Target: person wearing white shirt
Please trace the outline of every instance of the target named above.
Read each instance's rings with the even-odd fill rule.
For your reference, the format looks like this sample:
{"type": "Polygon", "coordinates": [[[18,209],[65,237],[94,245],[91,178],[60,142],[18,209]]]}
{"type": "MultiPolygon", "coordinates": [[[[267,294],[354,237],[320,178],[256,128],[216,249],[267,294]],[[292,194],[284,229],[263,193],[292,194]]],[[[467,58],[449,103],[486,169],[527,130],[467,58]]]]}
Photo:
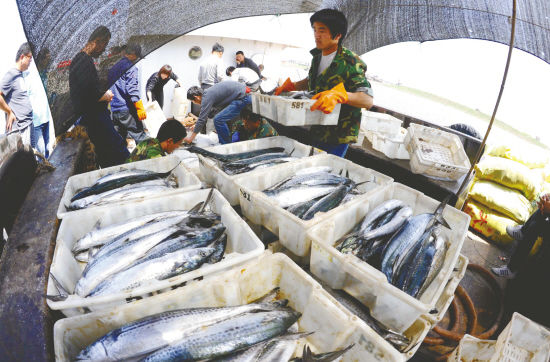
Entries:
{"type": "Polygon", "coordinates": [[[257,73],[253,70],[249,68],[236,68],[232,66],[227,68],[226,75],[231,78],[231,80],[246,84],[252,91],[257,91],[260,85],[261,81],[257,73]]]}
{"type": "Polygon", "coordinates": [[[52,119],[47,97],[44,87],[37,68],[35,66],[28,68],[30,69],[22,74],[27,88],[27,92],[32,106],[33,124],[35,133],[36,149],[47,158],[49,157],[49,152],[48,148],[49,144],[49,124],[52,119]]]}

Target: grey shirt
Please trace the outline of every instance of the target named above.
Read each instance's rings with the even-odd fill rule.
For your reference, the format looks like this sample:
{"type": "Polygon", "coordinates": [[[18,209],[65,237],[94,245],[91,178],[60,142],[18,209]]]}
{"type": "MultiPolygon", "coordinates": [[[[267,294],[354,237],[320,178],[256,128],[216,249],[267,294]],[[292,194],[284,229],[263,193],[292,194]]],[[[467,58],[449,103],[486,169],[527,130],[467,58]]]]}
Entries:
{"type": "Polygon", "coordinates": [[[201,63],[198,76],[199,85],[205,84],[212,85],[219,83],[224,81],[225,71],[224,63],[221,58],[216,55],[212,54],[201,63]]]}
{"type": "Polygon", "coordinates": [[[198,134],[206,124],[208,115],[213,107],[220,108],[224,108],[232,102],[244,98],[246,95],[246,86],[245,84],[233,81],[223,81],[225,82],[218,83],[204,91],[202,96],[201,105],[201,109],[199,117],[195,125],[193,132],[198,134]]]}
{"type": "Polygon", "coordinates": [[[15,68],[11,68],[4,76],[0,84],[0,90],[3,94],[6,102],[15,114],[17,121],[13,123],[12,130],[21,130],[33,123],[33,117],[32,106],[28,95],[26,85],[21,71],[15,68]]]}

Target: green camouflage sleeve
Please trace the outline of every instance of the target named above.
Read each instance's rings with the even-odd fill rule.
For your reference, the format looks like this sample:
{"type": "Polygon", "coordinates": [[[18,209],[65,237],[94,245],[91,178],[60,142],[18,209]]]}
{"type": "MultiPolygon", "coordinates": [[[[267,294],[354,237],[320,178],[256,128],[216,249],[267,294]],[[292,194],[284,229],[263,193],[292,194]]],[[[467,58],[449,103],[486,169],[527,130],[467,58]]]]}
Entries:
{"type": "Polygon", "coordinates": [[[357,55],[356,58],[355,64],[351,64],[347,68],[348,76],[346,80],[345,88],[350,92],[363,92],[373,96],[372,88],[370,82],[366,78],[366,65],[357,55]]]}
{"type": "Polygon", "coordinates": [[[231,131],[230,133],[232,134],[236,132],[238,132],[240,127],[243,126],[243,121],[241,120],[237,120],[239,121],[234,122],[232,126],[231,131]]]}

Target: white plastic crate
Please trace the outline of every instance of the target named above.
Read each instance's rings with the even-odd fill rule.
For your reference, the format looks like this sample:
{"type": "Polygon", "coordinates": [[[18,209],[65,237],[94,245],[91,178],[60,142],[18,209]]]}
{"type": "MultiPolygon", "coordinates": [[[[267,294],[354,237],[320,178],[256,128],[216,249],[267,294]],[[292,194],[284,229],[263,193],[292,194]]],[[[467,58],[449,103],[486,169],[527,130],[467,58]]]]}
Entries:
{"type": "Polygon", "coordinates": [[[337,125],[341,108],[341,104],[337,104],[334,108],[333,112],[329,114],[325,114],[320,110],[311,111],[311,107],[316,103],[316,100],[304,99],[289,99],[282,97],[292,93],[282,93],[281,96],[276,96],[271,99],[276,102],[277,109],[277,118],[272,120],[278,123],[288,126],[332,125],[337,125]]]}
{"type": "Polygon", "coordinates": [[[450,279],[438,300],[435,304],[435,308],[437,308],[438,312],[437,314],[423,314],[422,317],[430,323],[432,328],[440,323],[453,300],[455,295],[455,291],[458,285],[464,276],[466,272],[469,260],[468,258],[460,254],[452,272],[450,279]]]}
{"type": "Polygon", "coordinates": [[[259,105],[260,115],[274,121],[278,120],[277,119],[277,106],[274,100],[275,96],[272,96],[259,94],[255,97],[257,97],[257,101],[259,105]]]}
{"type": "Polygon", "coordinates": [[[450,206],[444,209],[443,215],[453,230],[441,227],[441,235],[447,238],[450,244],[442,270],[419,300],[407,294],[389,283],[383,273],[353,255],[344,255],[334,248],[336,241],[350,231],[371,210],[383,202],[392,199],[405,201],[413,210],[414,215],[434,212],[440,203],[413,189],[398,183],[393,183],[355,203],[313,227],[307,234],[312,241],[311,258],[311,272],[334,289],[343,289],[367,305],[375,318],[397,332],[402,332],[423,314],[429,313],[437,303],[452,273],[467,233],[470,217],[466,214],[450,206]]]}
{"type": "MultiPolygon", "coordinates": [[[[411,345],[415,347],[405,353],[401,353],[404,361],[410,359],[417,351],[420,347],[421,343],[433,327],[429,321],[423,315],[408,328],[403,334],[410,339],[411,345]]],[[[278,241],[277,241],[268,245],[268,250],[273,253],[281,253],[285,255],[298,265],[309,265],[309,260],[310,256],[304,257],[299,257],[291,252],[278,241]]],[[[326,290],[331,294],[330,288],[326,285],[320,285],[326,290]]]]}
{"type": "Polygon", "coordinates": [[[280,242],[293,253],[299,256],[306,256],[310,253],[311,239],[306,234],[309,228],[322,221],[341,212],[362,200],[371,193],[377,191],[393,181],[393,179],[380,173],[353,163],[347,160],[331,155],[320,155],[277,166],[277,170],[271,169],[260,170],[252,175],[238,178],[235,181],[239,191],[239,197],[242,213],[255,224],[260,224],[279,236],[280,242]],[[349,176],[354,182],[359,183],[366,181],[371,181],[358,187],[364,194],[356,197],[344,205],[338,207],[326,213],[317,214],[313,219],[305,221],[278,206],[274,200],[266,195],[261,191],[290,176],[299,170],[316,166],[331,166],[334,174],[343,171],[344,176],[349,170],[349,176]]]}
{"type": "Polygon", "coordinates": [[[143,120],[145,127],[148,131],[151,137],[156,138],[161,125],[167,120],[162,109],[159,105],[158,102],[154,101],[145,105],[145,110],[148,117],[144,120],[143,120]]]}
{"type": "Polygon", "coordinates": [[[144,199],[156,197],[160,195],[167,196],[189,191],[200,189],[201,185],[200,180],[182,164],[177,156],[173,155],[163,157],[124,164],[81,174],[70,177],[65,187],[64,193],[57,212],[58,219],[62,219],[70,213],[79,213],[85,210],[91,209],[116,207],[144,199]],[[99,206],[92,206],[82,210],[70,211],[65,208],[70,205],[72,197],[77,194],[77,190],[91,185],[100,178],[111,173],[130,169],[136,169],[147,170],[157,172],[167,172],[173,168],[172,175],[175,175],[177,183],[177,188],[152,196],[99,206]]]}
{"type": "Polygon", "coordinates": [[[402,125],[402,121],[388,114],[373,112],[362,110],[362,114],[361,125],[368,131],[379,132],[398,135],[400,133],[400,129],[402,125]]]}
{"type": "Polygon", "coordinates": [[[495,347],[496,341],[492,340],[481,340],[467,334],[459,341],[459,345],[448,358],[446,362],[489,362],[491,358],[495,353],[495,347]]]}
{"type": "MultiPolygon", "coordinates": [[[[220,145],[208,149],[209,151],[222,154],[229,154],[276,147],[284,147],[284,152],[289,153],[294,150],[291,157],[304,158],[310,155],[312,147],[298,142],[290,138],[280,136],[220,145]]],[[[199,159],[201,174],[204,181],[218,189],[231,205],[235,206],[239,204],[239,193],[237,187],[234,182],[238,177],[249,177],[262,170],[252,171],[244,174],[228,175],[220,168],[215,160],[199,155],[199,159]]],[[[281,165],[277,165],[263,170],[268,170],[275,173],[281,165]]],[[[315,148],[312,155],[325,154],[324,151],[315,148]]]]}
{"type": "Polygon", "coordinates": [[[406,149],[404,142],[407,132],[407,130],[403,128],[400,128],[400,133],[396,135],[389,134],[377,132],[372,132],[372,139],[371,141],[373,149],[382,153],[387,157],[394,159],[411,159],[406,149]]]}
{"type": "Polygon", "coordinates": [[[259,96],[261,96],[261,93],[259,92],[252,92],[251,95],[252,105],[253,113],[260,114],[261,114],[260,109],[259,100],[259,96]]]}
{"type": "Polygon", "coordinates": [[[541,326],[520,314],[515,312],[506,328],[502,331],[497,340],[495,348],[496,352],[490,360],[492,362],[521,362],[525,361],[532,362],[547,362],[550,358],[550,331],[541,326]]]}
{"type": "Polygon", "coordinates": [[[361,146],[363,145],[363,143],[367,137],[367,131],[361,126],[359,131],[357,143],[356,145],[361,146]]]}
{"type": "MultiPolygon", "coordinates": [[[[71,295],[67,300],[60,302],[46,301],[52,310],[61,310],[67,317],[86,313],[85,307],[92,311],[102,310],[129,302],[134,298],[144,298],[172,287],[177,286],[185,282],[190,282],[199,277],[210,277],[215,274],[235,267],[245,262],[255,259],[264,252],[264,246],[258,238],[217,190],[214,190],[212,209],[221,215],[221,221],[226,228],[228,239],[225,257],[219,263],[204,266],[194,271],[161,281],[152,282],[129,291],[96,297],[82,298],[76,295],[71,295]]],[[[69,214],[62,222],[58,233],[56,246],[50,270],[68,292],[72,292],[81,274],[85,264],[76,261],[71,250],[76,241],[92,229],[95,223],[101,219],[101,225],[105,226],[140,216],[159,212],[179,210],[189,210],[199,202],[205,200],[210,190],[206,189],[192,192],[151,199],[119,206],[115,208],[105,209],[92,209],[76,214],[69,214]]],[[[49,295],[57,295],[57,291],[50,278],[47,291],[49,295]]]]}
{"type": "Polygon", "coordinates": [[[419,174],[423,174],[434,177],[453,180],[457,180],[464,175],[468,173],[471,165],[459,137],[453,134],[438,129],[422,126],[415,124],[410,124],[404,143],[410,157],[411,172],[419,174]]]}
{"type": "Polygon", "coordinates": [[[60,320],[54,325],[54,345],[56,361],[60,362],[73,361],[80,351],[94,341],[108,332],[134,320],[165,311],[187,308],[210,307],[218,307],[247,304],[263,296],[276,287],[280,288],[280,296],[289,300],[289,306],[303,315],[298,322],[300,332],[312,331],[316,332],[305,339],[299,339],[294,355],[300,356],[305,343],[316,353],[327,352],[342,348],[355,343],[355,346],[342,357],[341,362],[364,361],[397,362],[403,361],[403,356],[369,327],[343,307],[314,280],[288,258],[281,254],[276,254],[245,265],[235,270],[230,271],[216,278],[199,282],[165,293],[130,304],[99,312],[60,320]]]}
{"type": "Polygon", "coordinates": [[[186,92],[183,88],[179,87],[178,88],[174,88],[174,92],[171,105],[171,112],[173,117],[179,121],[184,121],[187,115],[188,104],[189,102],[186,96],[186,92]]]}

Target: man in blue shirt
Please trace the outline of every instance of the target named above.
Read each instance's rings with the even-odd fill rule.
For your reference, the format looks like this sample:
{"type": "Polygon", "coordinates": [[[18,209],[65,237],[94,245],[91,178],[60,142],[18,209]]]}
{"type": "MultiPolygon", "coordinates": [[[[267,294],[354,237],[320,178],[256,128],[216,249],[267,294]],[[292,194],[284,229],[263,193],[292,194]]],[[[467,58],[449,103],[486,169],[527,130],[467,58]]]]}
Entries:
{"type": "Polygon", "coordinates": [[[146,113],[139,95],[138,74],[138,70],[134,65],[137,59],[142,58],[140,45],[134,44],[129,44],[126,48],[124,56],[109,70],[108,77],[109,84],[113,84],[110,89],[113,94],[113,98],[110,104],[114,123],[117,128],[120,135],[125,140],[128,134],[134,139],[137,144],[148,138],[144,130],[142,121],[146,118],[146,113]]]}

